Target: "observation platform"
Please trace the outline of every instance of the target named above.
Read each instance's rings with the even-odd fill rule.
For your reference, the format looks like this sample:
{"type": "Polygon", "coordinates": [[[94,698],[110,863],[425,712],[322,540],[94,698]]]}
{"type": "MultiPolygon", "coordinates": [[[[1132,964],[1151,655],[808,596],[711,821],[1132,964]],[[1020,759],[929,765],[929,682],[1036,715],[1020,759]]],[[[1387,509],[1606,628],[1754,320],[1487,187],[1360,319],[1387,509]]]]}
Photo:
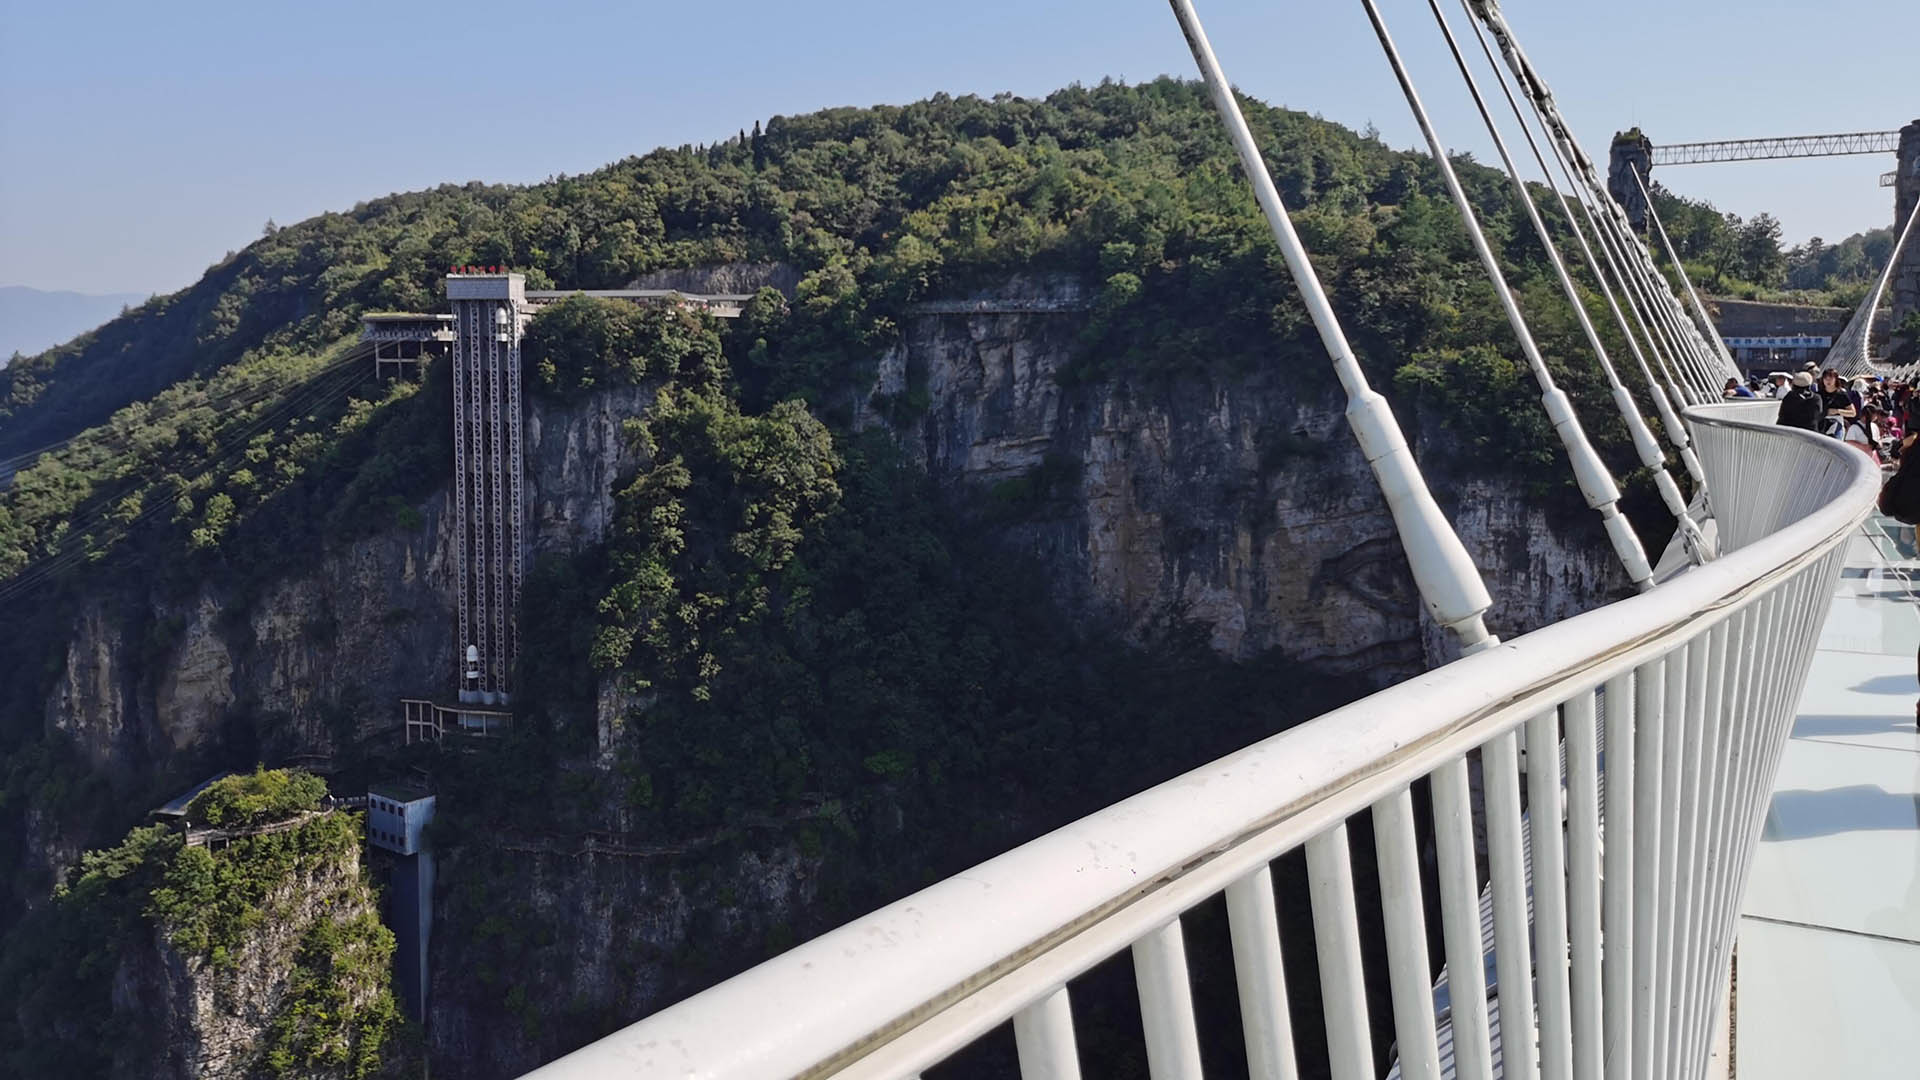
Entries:
{"type": "Polygon", "coordinates": [[[1734,986],[1733,1059],[1738,1080],[1789,1080],[1821,1075],[1869,1080],[1913,1077],[1920,1068],[1920,738],[1915,727],[1915,654],[1920,645],[1920,557],[1910,528],[1875,515],[1852,540],[1778,773],[1740,913],[1734,986]]]}

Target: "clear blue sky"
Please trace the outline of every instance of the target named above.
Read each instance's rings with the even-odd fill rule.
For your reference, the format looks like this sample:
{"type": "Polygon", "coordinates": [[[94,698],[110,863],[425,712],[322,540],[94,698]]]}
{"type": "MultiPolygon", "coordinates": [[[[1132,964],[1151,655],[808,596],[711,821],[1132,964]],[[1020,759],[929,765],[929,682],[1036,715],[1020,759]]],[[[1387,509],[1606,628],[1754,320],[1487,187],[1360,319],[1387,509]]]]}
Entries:
{"type": "MultiPolygon", "coordinates": [[[[916,99],[937,91],[1039,95],[1070,82],[1194,73],[1168,8],[1158,0],[1028,0],[669,3],[336,1],[303,4],[225,0],[0,0],[0,283],[95,292],[167,291],[187,285],[211,263],[255,238],[268,218],[283,224],[390,192],[464,180],[525,181],[585,170],[658,145],[717,140],[772,114],[916,99]]],[[[1510,0],[1504,7],[1590,150],[1635,122],[1663,141],[1896,128],[1920,116],[1920,4],[1912,0],[1716,0],[1510,0]]],[[[1412,146],[1418,136],[1355,0],[1200,0],[1229,76],[1251,94],[1359,128],[1372,121],[1395,146],[1412,146]]],[[[1874,185],[1892,156],[1669,168],[1666,183],[1738,213],[1775,212],[1792,241],[1890,224],[1891,193],[1874,185]]],[[[1420,0],[1381,0],[1449,143],[1490,160],[1420,0]]]]}

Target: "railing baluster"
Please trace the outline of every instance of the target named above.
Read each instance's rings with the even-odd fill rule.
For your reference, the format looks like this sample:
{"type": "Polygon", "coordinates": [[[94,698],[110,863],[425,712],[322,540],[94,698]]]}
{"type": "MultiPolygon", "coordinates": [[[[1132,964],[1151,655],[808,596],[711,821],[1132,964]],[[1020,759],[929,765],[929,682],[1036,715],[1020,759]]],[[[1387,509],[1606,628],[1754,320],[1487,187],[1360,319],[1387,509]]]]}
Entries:
{"type": "Polygon", "coordinates": [[[1512,731],[1495,737],[1482,747],[1483,788],[1488,826],[1488,851],[1494,918],[1502,1074],[1505,1080],[1535,1080],[1538,1074],[1534,1012],[1533,974],[1522,835],[1516,736],[1512,731]]]}
{"type": "Polygon", "coordinates": [[[1666,997],[1663,1006],[1667,1023],[1667,1076],[1685,1077],[1689,1030],[1685,1020],[1690,991],[1687,960],[1692,950],[1691,920],[1693,891],[1697,878],[1694,826],[1699,796],[1697,779],[1703,750],[1704,732],[1711,719],[1707,704],[1715,630],[1688,642],[1684,709],[1679,754],[1669,766],[1676,775],[1676,800],[1670,808],[1675,839],[1671,885],[1676,904],[1671,914],[1671,938],[1666,997]]]}
{"type": "Polygon", "coordinates": [[[1711,854],[1706,848],[1706,822],[1713,796],[1712,785],[1713,763],[1719,753],[1725,718],[1724,693],[1730,623],[1722,622],[1708,631],[1704,641],[1697,637],[1690,647],[1704,646],[1705,662],[1698,670],[1690,669],[1689,683],[1701,704],[1691,738],[1683,806],[1679,885],[1686,905],[1680,925],[1681,943],[1677,959],[1679,978],[1676,1019],[1679,1034],[1675,1046],[1680,1055],[1678,1076],[1693,1077],[1700,1061],[1697,1051],[1701,1042],[1698,1019],[1701,1013],[1705,936],[1703,904],[1711,854]]]}
{"type": "Polygon", "coordinates": [[[1276,906],[1270,867],[1262,866],[1258,871],[1234,882],[1225,890],[1242,1020],[1251,1080],[1299,1080],[1283,965],[1276,906]]]}
{"type": "Polygon", "coordinates": [[[1372,1057],[1352,873],[1346,826],[1341,823],[1310,839],[1306,845],[1316,949],[1319,965],[1332,1080],[1376,1080],[1372,1057]]]}
{"type": "Polygon", "coordinates": [[[1654,893],[1657,899],[1654,994],[1654,1037],[1653,1068],[1646,1076],[1665,1077],[1672,1075],[1672,1005],[1676,948],[1675,918],[1677,901],[1676,866],[1680,796],[1684,767],[1682,747],[1694,712],[1688,693],[1691,648],[1684,645],[1668,655],[1665,684],[1666,694],[1662,727],[1659,850],[1654,893]]]}
{"type": "Polygon", "coordinates": [[[1711,755],[1712,768],[1708,781],[1708,813],[1704,815],[1704,853],[1707,877],[1696,903],[1701,910],[1701,943],[1696,952],[1700,959],[1696,979],[1699,989],[1696,1000],[1694,1060],[1706,1063],[1719,1006],[1718,988],[1727,965],[1723,934],[1722,906],[1739,901],[1725,894],[1736,856],[1728,837],[1728,824],[1734,812],[1733,800],[1752,725],[1749,705],[1758,645],[1755,635],[1768,608],[1770,598],[1765,596],[1727,622],[1728,630],[1717,742],[1711,755]]]}
{"type": "Polygon", "coordinates": [[[1636,673],[1635,698],[1636,741],[1633,874],[1634,908],[1633,916],[1632,1077],[1654,1077],[1656,1042],[1660,933],[1660,884],[1665,728],[1664,720],[1670,659],[1677,651],[1642,666],[1636,673]]]}
{"type": "Polygon", "coordinates": [[[1492,1080],[1492,1062],[1474,844],[1468,761],[1462,756],[1441,764],[1431,776],[1439,880],[1443,917],[1443,933],[1448,969],[1449,1000],[1454,1056],[1454,1076],[1460,1080],[1492,1080]]]}
{"type": "MultiPolygon", "coordinates": [[[[1603,1061],[1602,1032],[1602,1000],[1599,766],[1595,702],[1591,691],[1577,695],[1564,705],[1568,802],[1567,824],[1568,918],[1571,951],[1572,1063],[1575,1080],[1601,1080],[1603,1061]]],[[[1607,693],[1611,705],[1612,686],[1607,693]]]]}
{"type": "Polygon", "coordinates": [[[1017,1012],[1012,1020],[1022,1080],[1078,1080],[1080,1073],[1068,989],[1062,986],[1041,1000],[1017,1012]]]}
{"type": "Polygon", "coordinates": [[[1643,665],[1636,672],[1615,677],[1606,684],[1605,777],[1607,809],[1603,825],[1602,982],[1602,1061],[1605,1080],[1628,1080],[1632,1069],[1634,965],[1637,924],[1635,920],[1634,861],[1636,855],[1635,716],[1639,687],[1650,665],[1643,665]]]}
{"type": "Polygon", "coordinates": [[[1440,1080],[1430,965],[1428,958],[1418,850],[1409,789],[1404,788],[1374,804],[1373,813],[1395,1030],[1402,1075],[1409,1080],[1440,1080]]]}
{"type": "Polygon", "coordinates": [[[1535,990],[1539,1005],[1541,1077],[1545,1080],[1572,1080],[1572,1042],[1568,963],[1567,894],[1559,746],[1559,711],[1551,709],[1528,720],[1528,741],[1533,750],[1528,759],[1528,790],[1534,902],[1535,990]]]}
{"type": "Polygon", "coordinates": [[[1201,1074],[1198,1041],[1180,923],[1177,919],[1135,942],[1132,948],[1150,1075],[1155,1080],[1200,1080],[1201,1074]]]}

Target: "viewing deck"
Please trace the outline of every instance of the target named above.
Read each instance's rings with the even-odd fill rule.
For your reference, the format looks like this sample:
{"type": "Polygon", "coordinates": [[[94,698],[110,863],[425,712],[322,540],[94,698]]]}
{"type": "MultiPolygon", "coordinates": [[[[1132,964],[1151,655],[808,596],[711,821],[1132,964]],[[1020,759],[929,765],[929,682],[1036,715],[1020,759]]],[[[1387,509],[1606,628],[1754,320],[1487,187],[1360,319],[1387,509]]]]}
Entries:
{"type": "Polygon", "coordinates": [[[1850,542],[1794,725],[1782,756],[1740,914],[1736,955],[1734,1057],[1739,1080],[1829,1076],[1860,1080],[1913,1077],[1920,1068],[1920,830],[1920,736],[1915,727],[1915,654],[1920,645],[1920,567],[1910,529],[1876,516],[1850,542]]]}

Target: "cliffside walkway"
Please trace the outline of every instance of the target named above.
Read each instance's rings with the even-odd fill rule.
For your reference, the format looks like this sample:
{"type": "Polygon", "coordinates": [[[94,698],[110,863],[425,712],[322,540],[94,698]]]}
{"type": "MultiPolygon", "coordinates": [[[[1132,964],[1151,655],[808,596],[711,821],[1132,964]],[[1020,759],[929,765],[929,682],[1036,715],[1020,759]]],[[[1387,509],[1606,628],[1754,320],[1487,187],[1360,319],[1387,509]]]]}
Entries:
{"type": "Polygon", "coordinates": [[[255,826],[230,829],[204,826],[188,828],[184,835],[184,844],[189,847],[209,847],[215,844],[224,846],[234,840],[274,834],[295,830],[313,820],[344,811],[365,808],[366,797],[329,798],[321,809],[302,812],[292,817],[255,826]]]}

